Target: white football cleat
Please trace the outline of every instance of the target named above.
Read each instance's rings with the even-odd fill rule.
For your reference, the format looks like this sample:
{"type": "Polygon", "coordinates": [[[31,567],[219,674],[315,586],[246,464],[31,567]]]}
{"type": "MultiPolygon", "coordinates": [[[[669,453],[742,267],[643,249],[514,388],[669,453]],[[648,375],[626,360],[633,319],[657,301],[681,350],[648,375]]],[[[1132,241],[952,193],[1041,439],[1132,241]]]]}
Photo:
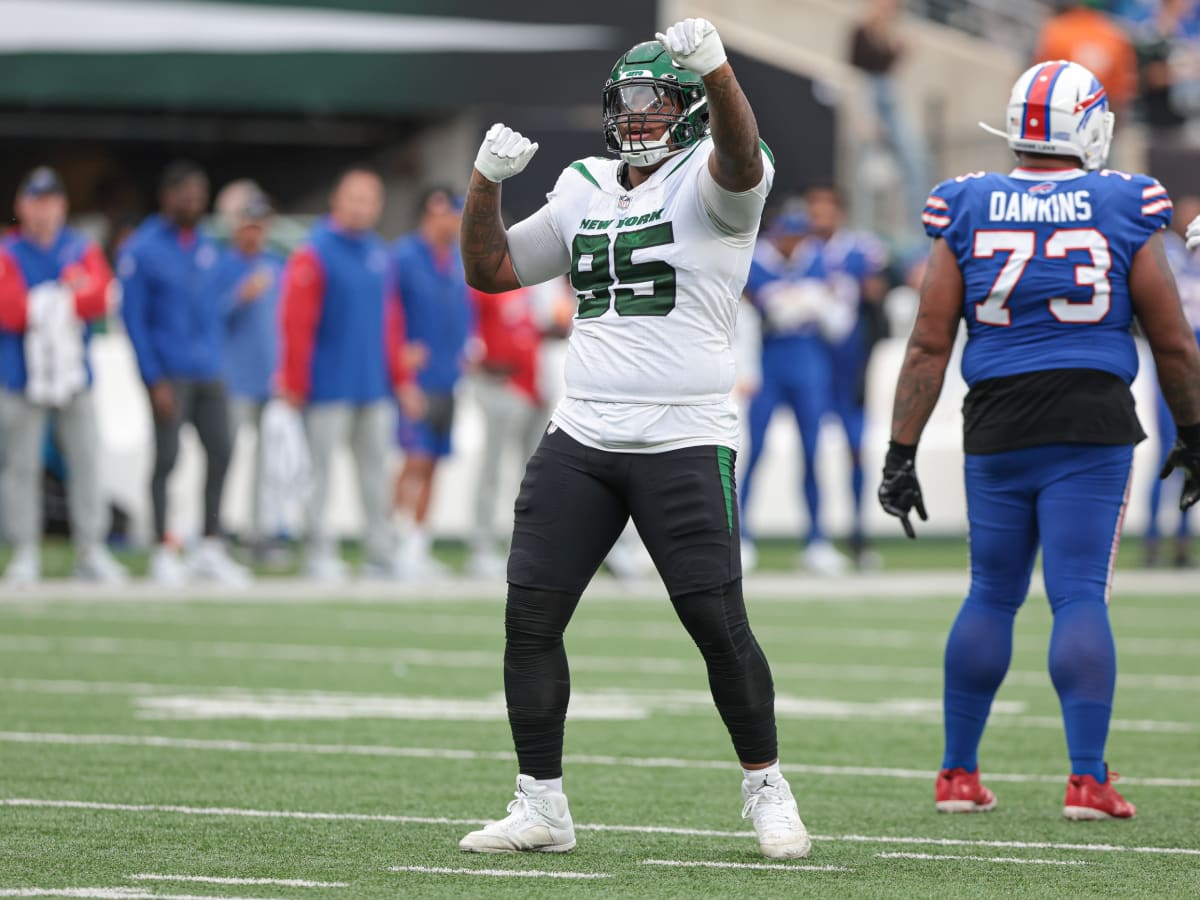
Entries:
{"type": "Polygon", "coordinates": [[[806,569],[815,574],[830,576],[844,574],[850,567],[850,560],[842,554],[828,540],[817,540],[809,543],[803,552],[803,563],[806,569]]]}
{"type": "Polygon", "coordinates": [[[149,577],[155,583],[164,587],[177,587],[186,584],[190,577],[190,570],[173,548],[165,544],[160,544],[155,549],[151,557],[149,568],[149,577]]]}
{"type": "Polygon", "coordinates": [[[507,572],[507,560],[492,549],[476,550],[471,554],[467,566],[467,573],[475,578],[483,580],[505,580],[507,572]]]}
{"type": "Polygon", "coordinates": [[[347,580],[347,570],[343,560],[330,549],[326,548],[311,548],[308,553],[301,573],[304,578],[329,585],[342,584],[347,580]]]}
{"type": "Polygon", "coordinates": [[[648,574],[648,568],[639,544],[631,539],[619,538],[610,550],[605,559],[604,563],[612,575],[619,580],[628,580],[640,578],[648,574]]]}
{"type": "Polygon", "coordinates": [[[193,576],[199,580],[235,588],[247,587],[252,583],[252,577],[248,569],[235,561],[230,556],[224,543],[220,538],[205,537],[191,554],[188,562],[193,576]]]}
{"type": "Polygon", "coordinates": [[[521,852],[543,852],[560,853],[572,850],[576,845],[573,823],[565,794],[551,791],[529,776],[519,775],[514,800],[509,803],[507,817],[468,834],[458,842],[460,849],[469,852],[494,853],[521,852]]]}
{"type": "Polygon", "coordinates": [[[128,573],[103,544],[94,544],[78,552],[74,570],[74,577],[82,581],[100,584],[125,584],[128,580],[128,573]]]}
{"type": "Polygon", "coordinates": [[[744,806],[741,817],[750,819],[755,829],[762,855],[770,859],[791,859],[807,857],[811,848],[811,839],[798,813],[798,808],[787,781],[781,777],[769,783],[765,776],[759,780],[744,780],[742,787],[744,806]]]}
{"type": "Polygon", "coordinates": [[[394,576],[401,580],[422,581],[445,578],[450,575],[450,570],[432,554],[432,541],[427,532],[416,528],[405,536],[401,543],[394,576]]]}
{"type": "Polygon", "coordinates": [[[41,581],[40,548],[37,543],[31,544],[21,544],[17,546],[5,571],[3,580],[6,586],[14,588],[33,587],[41,581]]]}

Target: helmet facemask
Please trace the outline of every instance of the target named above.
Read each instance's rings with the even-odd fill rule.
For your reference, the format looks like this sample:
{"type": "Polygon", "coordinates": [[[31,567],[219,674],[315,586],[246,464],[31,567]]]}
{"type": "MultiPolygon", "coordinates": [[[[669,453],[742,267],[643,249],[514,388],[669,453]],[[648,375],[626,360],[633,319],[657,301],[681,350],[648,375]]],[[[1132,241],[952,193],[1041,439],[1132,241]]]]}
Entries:
{"type": "Polygon", "coordinates": [[[604,127],[605,142],[609,151],[617,154],[628,164],[637,167],[650,166],[693,145],[707,133],[708,114],[706,98],[702,88],[696,85],[682,85],[672,74],[656,77],[647,72],[643,76],[635,73],[606,83],[603,95],[604,127]],[[657,137],[647,138],[649,132],[661,132],[657,137]]]}

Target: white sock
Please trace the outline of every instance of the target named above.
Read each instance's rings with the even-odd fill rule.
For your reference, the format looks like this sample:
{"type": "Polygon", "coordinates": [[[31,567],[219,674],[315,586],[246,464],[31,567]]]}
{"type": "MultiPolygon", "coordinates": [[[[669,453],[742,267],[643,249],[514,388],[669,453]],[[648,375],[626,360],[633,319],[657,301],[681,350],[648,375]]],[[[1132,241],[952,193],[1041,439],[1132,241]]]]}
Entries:
{"type": "Polygon", "coordinates": [[[563,778],[561,777],[550,779],[534,779],[534,784],[542,788],[547,792],[556,793],[563,793],[563,778]]]}
{"type": "Polygon", "coordinates": [[[425,555],[429,554],[431,547],[431,539],[429,533],[424,526],[414,523],[410,528],[406,537],[406,542],[412,551],[425,555]]]}
{"type": "Polygon", "coordinates": [[[755,784],[756,786],[764,784],[775,784],[784,779],[781,772],[779,760],[764,768],[751,770],[743,768],[744,781],[755,784]]]}

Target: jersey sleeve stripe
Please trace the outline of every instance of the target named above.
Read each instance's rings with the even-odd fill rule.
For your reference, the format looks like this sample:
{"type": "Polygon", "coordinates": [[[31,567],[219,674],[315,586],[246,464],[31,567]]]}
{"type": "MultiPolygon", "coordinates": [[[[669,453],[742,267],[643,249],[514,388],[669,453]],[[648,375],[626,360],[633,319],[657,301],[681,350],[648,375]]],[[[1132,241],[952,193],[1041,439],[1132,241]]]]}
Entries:
{"type": "Polygon", "coordinates": [[[1173,209],[1173,202],[1168,198],[1164,198],[1142,206],[1142,213],[1145,215],[1152,215],[1167,209],[1173,209]]]}
{"type": "Polygon", "coordinates": [[[775,165],[775,158],[773,153],[765,141],[760,137],[759,141],[760,149],[773,166],[775,165]]]}
{"type": "Polygon", "coordinates": [[[1155,196],[1166,193],[1166,188],[1159,182],[1144,189],[1142,193],[1143,199],[1148,199],[1155,196]]]}
{"type": "Polygon", "coordinates": [[[941,216],[928,213],[923,213],[922,220],[924,224],[940,227],[945,227],[949,225],[951,221],[950,216],[941,216]]]}
{"type": "Polygon", "coordinates": [[[942,210],[949,210],[949,205],[945,200],[935,195],[930,195],[927,201],[926,206],[930,208],[942,210]]]}
{"type": "Polygon", "coordinates": [[[571,164],[570,168],[578,172],[596,187],[601,187],[596,179],[588,170],[582,161],[576,161],[571,164]]]}

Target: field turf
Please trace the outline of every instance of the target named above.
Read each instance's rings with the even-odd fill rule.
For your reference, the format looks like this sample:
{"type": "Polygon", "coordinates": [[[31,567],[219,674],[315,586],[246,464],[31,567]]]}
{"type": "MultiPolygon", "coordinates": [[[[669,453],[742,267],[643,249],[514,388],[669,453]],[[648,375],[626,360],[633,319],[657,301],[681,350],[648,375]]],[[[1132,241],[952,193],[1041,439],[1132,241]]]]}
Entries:
{"type": "Polygon", "coordinates": [[[501,694],[501,590],[466,586],[431,596],[409,586],[390,598],[288,600],[286,581],[248,596],[188,600],[3,594],[0,604],[0,896],[187,897],[1061,897],[1068,896],[1193,897],[1200,894],[1200,674],[1200,605],[1189,580],[1166,590],[1140,590],[1137,572],[1121,573],[1112,609],[1122,664],[1109,757],[1140,814],[1132,822],[1068,823],[1060,819],[1066,764],[1056,700],[1045,671],[1049,616],[1043,599],[1033,596],[1019,618],[1013,666],[982,748],[982,764],[1000,807],[986,816],[940,816],[932,811],[932,776],[940,757],[940,649],[959,598],[922,595],[920,572],[872,580],[861,597],[823,598],[819,582],[776,575],[746,584],[753,624],[775,671],[784,764],[815,842],[810,859],[783,864],[762,861],[740,812],[739,779],[725,733],[709,702],[701,659],[653,585],[631,592],[603,578],[584,599],[568,634],[575,692],[567,734],[566,784],[578,830],[578,849],[567,855],[484,856],[460,854],[455,841],[475,823],[503,815],[515,772],[501,694]]]}

